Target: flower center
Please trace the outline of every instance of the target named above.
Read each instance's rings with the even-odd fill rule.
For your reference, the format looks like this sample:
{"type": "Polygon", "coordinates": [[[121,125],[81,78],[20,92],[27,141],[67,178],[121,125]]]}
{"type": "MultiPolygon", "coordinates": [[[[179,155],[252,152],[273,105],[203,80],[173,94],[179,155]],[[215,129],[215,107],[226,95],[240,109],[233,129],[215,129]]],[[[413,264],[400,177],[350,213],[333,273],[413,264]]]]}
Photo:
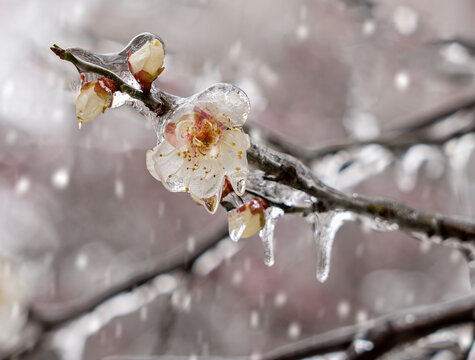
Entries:
{"type": "Polygon", "coordinates": [[[205,110],[199,108],[195,108],[193,113],[184,115],[177,124],[177,135],[182,139],[191,155],[195,155],[199,154],[204,155],[208,154],[213,155],[217,151],[216,147],[222,133],[222,129],[223,125],[205,110]]]}

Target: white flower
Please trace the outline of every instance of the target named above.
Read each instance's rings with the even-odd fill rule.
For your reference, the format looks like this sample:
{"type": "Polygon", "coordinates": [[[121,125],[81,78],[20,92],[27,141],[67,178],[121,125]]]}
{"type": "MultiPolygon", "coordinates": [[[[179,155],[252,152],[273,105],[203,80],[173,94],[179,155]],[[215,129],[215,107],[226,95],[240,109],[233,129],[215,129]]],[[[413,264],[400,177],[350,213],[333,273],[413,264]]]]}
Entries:
{"type": "Polygon", "coordinates": [[[150,90],[151,84],[163,70],[164,55],[165,55],[162,43],[157,39],[153,39],[144,44],[140,49],[133,53],[129,53],[128,62],[129,70],[141,86],[143,90],[148,91],[150,90]]]}
{"type": "Polygon", "coordinates": [[[116,89],[116,85],[112,80],[105,78],[100,78],[98,80],[86,83],[81,87],[80,92],[76,100],[76,111],[77,119],[80,125],[84,122],[90,122],[96,118],[105,111],[105,109],[111,106],[113,93],[116,89]]]}
{"type": "Polygon", "coordinates": [[[252,236],[261,230],[264,226],[266,221],[264,211],[268,205],[265,200],[256,197],[256,198],[234,210],[228,212],[228,223],[229,233],[232,240],[236,241],[242,238],[247,238],[252,236]]]}
{"type": "Polygon", "coordinates": [[[248,166],[246,152],[250,145],[249,138],[241,129],[249,114],[250,106],[247,96],[243,91],[229,84],[217,84],[190,99],[169,116],[166,127],[163,141],[153,149],[147,152],[147,167],[151,174],[165,186],[169,191],[178,192],[188,191],[194,199],[198,199],[210,213],[214,213],[220,201],[224,183],[227,177],[233,189],[239,196],[245,192],[245,183],[248,173],[248,166]]]}

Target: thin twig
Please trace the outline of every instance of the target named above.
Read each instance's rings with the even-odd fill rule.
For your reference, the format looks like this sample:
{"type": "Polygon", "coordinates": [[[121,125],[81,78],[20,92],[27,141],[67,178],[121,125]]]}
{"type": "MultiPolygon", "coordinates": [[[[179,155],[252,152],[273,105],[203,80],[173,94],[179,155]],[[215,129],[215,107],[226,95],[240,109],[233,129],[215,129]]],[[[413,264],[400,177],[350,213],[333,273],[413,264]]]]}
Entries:
{"type": "Polygon", "coordinates": [[[117,83],[119,91],[123,92],[136,99],[141,101],[153,112],[160,116],[167,112],[170,106],[162,96],[160,101],[154,98],[150,92],[144,92],[134,88],[125,82],[118,76],[112,72],[100,66],[90,64],[76,57],[67,49],[65,50],[55,44],[50,49],[61,59],[70,62],[75,65],[79,72],[88,72],[97,74],[110,79],[117,83]]]}
{"type": "MultiPolygon", "coordinates": [[[[272,135],[268,135],[264,136],[266,143],[280,151],[290,154],[300,159],[301,161],[308,162],[330,154],[345,150],[362,147],[371,144],[383,146],[393,151],[403,151],[416,144],[440,145],[452,139],[462,136],[467,133],[475,131],[473,124],[466,128],[445,136],[438,138],[432,138],[421,136],[414,136],[413,134],[422,130],[429,128],[450,116],[460,111],[469,110],[475,108],[475,96],[470,96],[458,101],[440,108],[433,110],[426,114],[419,116],[408,122],[415,124],[399,129],[395,129],[388,132],[385,136],[366,140],[348,141],[317,148],[307,147],[303,147],[272,135]]],[[[251,131],[249,126],[246,128],[251,131]]]]}
{"type": "Polygon", "coordinates": [[[370,321],[366,323],[337,329],[324,334],[309,338],[267,353],[261,359],[266,360],[296,360],[338,351],[346,351],[347,360],[367,360],[374,359],[398,345],[413,341],[446,327],[465,324],[473,322],[475,307],[475,294],[464,298],[414,309],[406,310],[381,317],[370,321]],[[357,351],[354,346],[358,339],[370,341],[373,349],[366,351],[357,351]]]}

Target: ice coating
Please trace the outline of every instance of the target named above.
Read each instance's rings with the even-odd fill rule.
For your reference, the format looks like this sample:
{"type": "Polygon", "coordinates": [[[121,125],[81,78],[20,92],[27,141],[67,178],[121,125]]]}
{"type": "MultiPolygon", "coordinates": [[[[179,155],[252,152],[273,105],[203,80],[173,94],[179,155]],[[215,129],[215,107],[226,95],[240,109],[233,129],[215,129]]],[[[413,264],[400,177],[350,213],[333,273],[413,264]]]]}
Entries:
{"type": "Polygon", "coordinates": [[[98,54],[79,48],[71,48],[67,50],[78,58],[90,64],[101,67],[113,72],[121,78],[125,82],[139,90],[140,87],[130,72],[129,72],[127,60],[129,54],[137,51],[145,44],[149,41],[156,39],[160,41],[165,51],[165,46],[163,40],[157,35],[150,33],[142,33],[133,38],[122,50],[116,53],[104,54],[98,54]]]}
{"type": "Polygon", "coordinates": [[[274,265],[274,232],[277,220],[283,215],[284,215],[284,211],[280,208],[276,207],[270,207],[265,210],[265,214],[266,222],[264,228],[258,233],[263,243],[264,249],[264,261],[267,266],[271,266],[274,265]]]}
{"type": "Polygon", "coordinates": [[[240,126],[246,121],[250,110],[250,105],[246,94],[238,88],[230,84],[216,84],[187,99],[182,99],[179,104],[160,120],[161,125],[157,126],[158,145],[147,153],[147,167],[151,174],[165,186],[170,192],[188,192],[206,207],[210,213],[214,213],[221,198],[221,194],[225,179],[229,181],[234,191],[239,195],[244,194],[248,172],[248,165],[246,152],[250,145],[249,137],[242,130],[240,126]],[[207,205],[212,202],[212,206],[207,205]]]}
{"type": "Polygon", "coordinates": [[[379,145],[372,144],[360,148],[348,151],[342,151],[327,156],[313,166],[314,173],[325,183],[340,190],[344,190],[357,185],[365,180],[382,172],[391,164],[394,158],[393,154],[387,149],[379,145]]]}
{"type": "Polygon", "coordinates": [[[408,191],[413,190],[416,184],[418,172],[422,165],[426,162],[428,175],[433,178],[436,178],[441,176],[444,170],[444,164],[445,160],[441,151],[438,147],[425,145],[414,145],[404,155],[399,164],[397,182],[400,189],[404,191],[408,191]]]}
{"type": "Polygon", "coordinates": [[[259,171],[252,171],[248,174],[247,183],[247,189],[258,195],[259,195],[271,201],[278,203],[282,203],[288,206],[303,207],[311,207],[316,200],[312,197],[305,193],[274,181],[268,181],[263,178],[263,173],[259,171]]]}

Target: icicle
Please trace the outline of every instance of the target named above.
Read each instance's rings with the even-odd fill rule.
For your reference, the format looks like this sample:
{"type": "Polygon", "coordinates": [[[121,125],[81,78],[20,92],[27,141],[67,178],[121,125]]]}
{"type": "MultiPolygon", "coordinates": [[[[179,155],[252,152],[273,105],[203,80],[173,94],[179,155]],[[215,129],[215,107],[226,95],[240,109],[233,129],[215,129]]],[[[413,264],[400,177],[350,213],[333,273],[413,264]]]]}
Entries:
{"type": "Polygon", "coordinates": [[[264,228],[258,233],[263,243],[264,247],[264,261],[267,266],[272,266],[274,263],[274,231],[277,219],[282,216],[284,212],[281,208],[275,207],[270,207],[265,210],[265,214],[266,222],[264,228]]]}
{"type": "Polygon", "coordinates": [[[327,211],[329,212],[317,213],[310,220],[313,224],[313,234],[317,249],[317,265],[316,278],[322,283],[326,281],[329,275],[330,267],[331,254],[334,238],[337,232],[345,222],[354,220],[355,218],[353,213],[346,211],[327,211]]]}

